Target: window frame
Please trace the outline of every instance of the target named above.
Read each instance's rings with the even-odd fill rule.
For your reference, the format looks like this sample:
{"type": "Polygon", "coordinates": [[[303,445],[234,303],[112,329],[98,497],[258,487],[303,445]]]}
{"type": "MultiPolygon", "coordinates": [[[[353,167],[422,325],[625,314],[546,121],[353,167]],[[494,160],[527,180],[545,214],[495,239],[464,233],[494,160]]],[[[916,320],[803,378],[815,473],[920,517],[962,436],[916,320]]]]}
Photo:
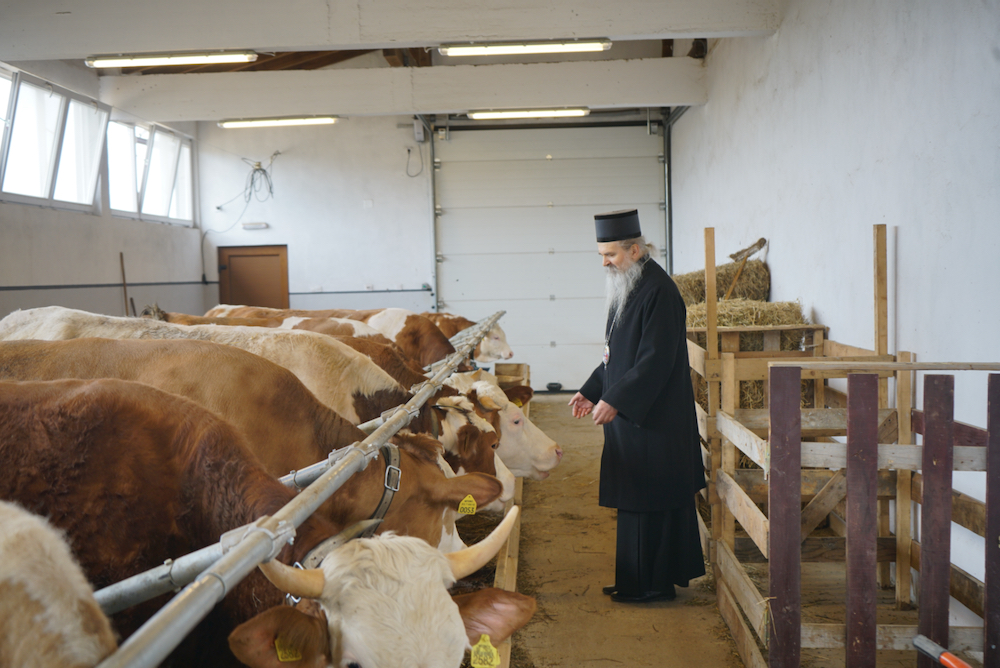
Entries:
{"type": "Polygon", "coordinates": [[[111,122],[112,107],[87,96],[79,94],[24,72],[16,71],[10,73],[12,84],[3,131],[3,140],[0,144],[0,189],[9,162],[13,126],[22,82],[48,91],[61,97],[58,119],[55,126],[55,139],[53,143],[46,186],[47,193],[44,197],[11,193],[0,190],[0,201],[87,213],[97,214],[100,208],[99,187],[105,170],[106,158],[106,139],[107,125],[111,122]],[[55,193],[71,99],[106,113],[100,136],[101,142],[90,204],[83,204],[55,199],[55,193]]]}
{"type": "MultiPolygon", "coordinates": [[[[137,188],[136,201],[136,212],[112,208],[108,199],[108,211],[113,217],[176,225],[187,227],[197,227],[196,143],[194,139],[184,133],[153,123],[145,123],[126,121],[115,121],[109,121],[132,127],[132,146],[133,152],[131,164],[135,164],[135,126],[141,127],[149,132],[143,166],[143,174],[135,174],[137,188]],[[171,188],[167,196],[167,215],[143,213],[143,207],[147,192],[150,163],[158,135],[168,135],[178,140],[178,148],[172,168],[171,188]],[[191,219],[173,218],[169,217],[170,205],[180,172],[180,162],[184,153],[183,146],[189,147],[189,165],[188,171],[191,176],[191,219]]],[[[105,160],[105,173],[107,173],[109,160],[105,160]]]]}

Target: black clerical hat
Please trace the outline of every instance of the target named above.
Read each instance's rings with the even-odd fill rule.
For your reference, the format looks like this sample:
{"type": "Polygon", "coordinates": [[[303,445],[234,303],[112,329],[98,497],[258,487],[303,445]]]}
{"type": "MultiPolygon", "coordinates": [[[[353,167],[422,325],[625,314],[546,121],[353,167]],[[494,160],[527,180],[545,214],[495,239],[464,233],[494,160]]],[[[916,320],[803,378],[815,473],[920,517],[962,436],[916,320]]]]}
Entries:
{"type": "Polygon", "coordinates": [[[599,214],[595,215],[596,236],[599,243],[629,239],[642,236],[637,210],[622,210],[599,214]]]}

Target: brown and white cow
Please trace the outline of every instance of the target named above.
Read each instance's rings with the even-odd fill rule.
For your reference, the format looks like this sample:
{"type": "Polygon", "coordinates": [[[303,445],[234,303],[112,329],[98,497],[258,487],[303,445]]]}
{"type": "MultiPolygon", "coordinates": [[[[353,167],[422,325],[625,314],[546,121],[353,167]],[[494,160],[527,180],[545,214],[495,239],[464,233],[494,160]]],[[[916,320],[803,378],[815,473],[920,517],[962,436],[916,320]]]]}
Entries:
{"type": "Polygon", "coordinates": [[[22,668],[91,668],[113,652],[118,645],[111,625],[94,598],[93,590],[72,555],[62,533],[55,529],[44,519],[12,503],[0,501],[0,665],[22,668]]]}
{"type": "MultiPolygon", "coordinates": [[[[267,360],[234,347],[196,340],[119,340],[88,338],[63,341],[0,341],[0,380],[41,380],[113,378],[140,382],[187,398],[225,419],[244,435],[248,446],[271,475],[278,477],[321,461],[332,451],[365,439],[366,434],[316,399],[291,372],[267,360]]],[[[500,509],[513,494],[514,479],[495,453],[498,438],[493,427],[474,414],[468,399],[448,397],[429,407],[418,419],[434,423],[424,428],[435,433],[440,440],[401,435],[393,440],[400,448],[401,486],[379,529],[417,536],[445,550],[462,547],[454,525],[455,513],[463,499],[470,494],[484,510],[500,509]],[[498,494],[497,481],[471,472],[499,478],[501,488],[498,494]]],[[[381,501],[385,462],[378,462],[355,476],[321,508],[320,512],[344,525],[368,518],[381,501]],[[352,504],[341,504],[340,495],[354,500],[352,504]]]]}
{"type": "Polygon", "coordinates": [[[478,412],[493,425],[502,436],[497,452],[508,468],[516,476],[542,480],[548,477],[561,460],[563,452],[559,446],[524,415],[523,407],[533,396],[532,388],[525,386],[518,386],[502,390],[496,383],[496,378],[478,369],[476,372],[455,374],[445,382],[472,398],[478,412]]]}
{"type": "MultiPolygon", "coordinates": [[[[235,429],[195,403],[140,383],[106,379],[93,381],[0,382],[0,467],[18,474],[0,477],[0,498],[18,503],[64,530],[87,579],[100,588],[217,541],[221,533],[274,513],[296,495],[265,472],[235,429]]],[[[458,666],[468,644],[466,628],[446,590],[459,576],[483,565],[493,553],[496,536],[481,550],[472,549],[472,565],[461,555],[444,555],[417,538],[389,535],[334,550],[321,562],[322,578],[310,573],[311,591],[295,590],[318,598],[326,619],[328,657],[372,657],[370,667],[415,665],[458,666]],[[419,645],[409,643],[412,632],[423,640],[419,645]]],[[[179,665],[234,665],[223,640],[234,626],[282,604],[283,594],[253,573],[227,595],[172,656],[179,665]]],[[[308,551],[344,528],[315,515],[299,526],[294,543],[284,547],[269,569],[280,571],[277,562],[303,561],[308,551]]],[[[163,602],[153,600],[117,614],[112,621],[125,638],[163,602]]]]}
{"type": "Polygon", "coordinates": [[[403,309],[395,308],[360,310],[337,309],[321,310],[270,309],[261,307],[219,305],[208,311],[205,316],[250,317],[284,317],[295,316],[309,318],[329,317],[346,318],[363,322],[377,330],[394,343],[406,354],[423,366],[427,366],[441,360],[455,352],[455,348],[436,325],[417,313],[403,309]]]}
{"type": "Polygon", "coordinates": [[[54,306],[12,312],[0,321],[0,340],[18,340],[27,339],[60,340],[88,337],[123,339],[190,339],[211,341],[237,347],[265,358],[291,371],[318,399],[354,424],[377,418],[383,411],[406,402],[409,397],[407,391],[368,358],[331,337],[306,331],[245,327],[221,327],[209,325],[177,325],[145,318],[128,318],[108,316],[54,306]]]}
{"type": "MultiPolygon", "coordinates": [[[[473,357],[477,362],[486,363],[510,359],[514,356],[508,342],[504,331],[497,322],[487,333],[474,349],[473,357]]],[[[420,315],[428,319],[436,325],[447,338],[451,339],[458,333],[475,325],[476,323],[464,317],[442,312],[424,312],[420,315]]]]}

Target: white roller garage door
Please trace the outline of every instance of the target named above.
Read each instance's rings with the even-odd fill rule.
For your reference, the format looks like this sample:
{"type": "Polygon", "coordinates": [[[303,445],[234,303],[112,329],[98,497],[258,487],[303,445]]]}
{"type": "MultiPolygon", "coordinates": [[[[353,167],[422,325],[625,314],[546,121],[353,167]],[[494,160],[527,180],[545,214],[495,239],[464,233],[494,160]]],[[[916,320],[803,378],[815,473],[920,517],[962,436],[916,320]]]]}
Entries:
{"type": "Polygon", "coordinates": [[[438,294],[444,310],[477,320],[500,310],[508,311],[501,322],[515,355],[514,361],[531,364],[532,386],[541,390],[550,382],[560,382],[565,389],[577,389],[600,361],[603,347],[604,272],[597,254],[593,221],[594,213],[637,207],[645,236],[660,249],[665,247],[664,176],[662,136],[650,135],[644,126],[452,131],[448,140],[435,139],[435,154],[441,165],[436,175],[437,205],[438,294]]]}

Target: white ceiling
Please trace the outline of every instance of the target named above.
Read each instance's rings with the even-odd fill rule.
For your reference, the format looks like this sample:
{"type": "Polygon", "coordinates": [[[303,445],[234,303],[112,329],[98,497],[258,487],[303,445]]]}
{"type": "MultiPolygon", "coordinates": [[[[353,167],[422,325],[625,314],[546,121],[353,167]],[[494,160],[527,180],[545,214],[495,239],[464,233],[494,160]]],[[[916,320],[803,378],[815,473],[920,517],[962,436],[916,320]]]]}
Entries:
{"type": "Polygon", "coordinates": [[[417,0],[400,4],[381,0],[173,0],[169,4],[158,0],[0,0],[0,61],[78,60],[99,54],[251,48],[261,52],[426,47],[452,42],[608,37],[620,46],[603,56],[612,59],[540,63],[472,64],[447,67],[353,69],[349,67],[304,71],[100,76],[100,98],[119,109],[148,120],[170,121],[317,113],[356,115],[457,113],[473,109],[587,105],[593,108],[662,107],[705,104],[706,88],[703,61],[684,58],[635,58],[624,43],[679,38],[771,35],[779,24],[779,0],[546,0],[510,0],[490,3],[455,0],[417,0]]]}

